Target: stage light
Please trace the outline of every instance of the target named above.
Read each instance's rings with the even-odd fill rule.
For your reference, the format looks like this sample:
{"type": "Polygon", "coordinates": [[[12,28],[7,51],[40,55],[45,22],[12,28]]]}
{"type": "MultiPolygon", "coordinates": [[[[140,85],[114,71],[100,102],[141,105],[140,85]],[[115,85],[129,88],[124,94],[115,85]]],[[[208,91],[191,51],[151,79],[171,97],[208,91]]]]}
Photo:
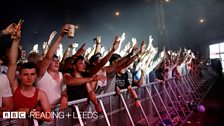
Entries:
{"type": "Polygon", "coordinates": [[[115,13],[115,16],[119,16],[120,14],[119,10],[118,12],[117,10],[115,13]]]}
{"type": "Polygon", "coordinates": [[[205,21],[202,17],[200,20],[199,18],[199,23],[204,23],[205,21]]]}
{"type": "Polygon", "coordinates": [[[78,29],[80,27],[77,25],[76,24],[75,29],[78,29]]]}
{"type": "Polygon", "coordinates": [[[170,2],[170,0],[165,0],[165,2],[170,2]]]}

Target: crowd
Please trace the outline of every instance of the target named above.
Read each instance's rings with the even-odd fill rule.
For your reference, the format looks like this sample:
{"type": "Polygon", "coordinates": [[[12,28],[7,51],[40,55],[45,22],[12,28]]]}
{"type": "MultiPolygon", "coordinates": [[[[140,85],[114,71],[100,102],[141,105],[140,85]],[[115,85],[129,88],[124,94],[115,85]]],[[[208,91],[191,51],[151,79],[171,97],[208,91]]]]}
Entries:
{"type": "MultiPolygon", "coordinates": [[[[51,42],[58,32],[53,31],[50,36],[48,42],[45,42],[43,48],[43,53],[33,49],[27,57],[26,52],[20,44],[21,36],[21,26],[13,23],[0,32],[0,38],[10,36],[12,41],[11,46],[6,53],[0,55],[0,116],[1,118],[4,111],[22,111],[27,113],[27,114],[33,111],[40,112],[51,112],[60,103],[60,111],[66,110],[68,106],[68,101],[71,101],[83,98],[88,98],[94,105],[97,112],[101,113],[102,109],[98,102],[96,97],[97,95],[115,91],[118,96],[121,89],[128,89],[137,108],[141,104],[136,93],[132,87],[136,86],[140,87],[146,83],[158,81],[165,85],[167,80],[173,77],[179,78],[183,75],[190,73],[197,75],[200,71],[198,66],[200,62],[191,50],[181,48],[177,51],[165,50],[165,48],[158,54],[158,48],[154,48],[152,44],[153,40],[151,35],[147,43],[143,41],[140,47],[138,47],[137,40],[133,38],[131,41],[126,44],[123,50],[121,50],[121,45],[125,38],[125,33],[121,36],[115,36],[112,47],[106,51],[102,44],[101,37],[99,36],[93,39],[94,43],[93,47],[86,50],[85,43],[76,51],[71,51],[78,47],[77,44],[69,45],[65,51],[63,56],[55,55],[63,39],[71,29],[70,24],[66,24],[62,27],[60,33],[52,44],[51,42]]],[[[51,122],[52,119],[47,116],[43,116],[40,118],[36,117],[36,119],[44,121],[44,123],[51,122]]],[[[30,120],[20,120],[18,124],[25,125],[30,125],[30,120]]]]}

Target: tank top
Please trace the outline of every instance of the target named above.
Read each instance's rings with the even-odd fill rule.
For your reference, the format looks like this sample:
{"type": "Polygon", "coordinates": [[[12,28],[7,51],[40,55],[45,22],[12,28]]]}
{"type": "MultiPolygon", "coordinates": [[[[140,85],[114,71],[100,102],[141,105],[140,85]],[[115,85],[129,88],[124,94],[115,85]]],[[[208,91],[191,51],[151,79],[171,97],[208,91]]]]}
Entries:
{"type": "MultiPolygon", "coordinates": [[[[78,100],[79,99],[86,98],[88,97],[88,93],[86,88],[86,84],[81,84],[83,85],[73,86],[67,85],[67,89],[68,101],[78,100]]],[[[83,77],[87,77],[89,75],[83,74],[83,77]]],[[[71,73],[70,73],[72,77],[76,77],[71,73]]]]}
{"type": "Polygon", "coordinates": [[[14,110],[17,110],[21,108],[27,108],[32,109],[37,105],[38,101],[38,93],[39,91],[36,87],[35,90],[34,96],[31,97],[27,97],[22,94],[21,91],[21,90],[19,86],[15,91],[13,95],[14,110]]]}
{"type": "Polygon", "coordinates": [[[45,92],[47,96],[48,100],[48,101],[51,106],[54,105],[58,104],[61,97],[61,93],[66,87],[63,83],[63,76],[61,72],[59,72],[59,82],[55,81],[47,71],[46,71],[43,77],[39,80],[38,81],[37,87],[45,92]]]}

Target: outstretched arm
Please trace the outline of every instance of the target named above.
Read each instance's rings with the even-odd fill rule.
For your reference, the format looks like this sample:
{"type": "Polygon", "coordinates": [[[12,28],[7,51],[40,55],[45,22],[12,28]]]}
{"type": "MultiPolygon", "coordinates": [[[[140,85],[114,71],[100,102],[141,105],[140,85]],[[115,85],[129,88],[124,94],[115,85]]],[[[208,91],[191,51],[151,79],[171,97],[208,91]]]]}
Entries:
{"type": "Polygon", "coordinates": [[[143,54],[144,50],[145,50],[144,41],[141,43],[141,47],[140,51],[130,58],[127,62],[116,68],[116,70],[117,72],[122,70],[122,69],[127,67],[134,61],[139,57],[139,55],[143,54]]]}
{"type": "Polygon", "coordinates": [[[94,67],[93,70],[91,70],[90,74],[91,76],[96,74],[99,70],[103,68],[104,66],[109,60],[112,55],[117,49],[119,47],[120,39],[119,41],[118,36],[116,36],[114,41],[112,50],[110,51],[109,52],[100,62],[101,63],[97,64],[98,65],[94,67]]]}
{"type": "Polygon", "coordinates": [[[21,34],[21,32],[19,29],[18,32],[16,32],[14,31],[12,35],[12,39],[13,39],[12,45],[9,53],[9,59],[8,70],[7,75],[12,91],[14,92],[15,90],[18,86],[18,82],[16,78],[17,61],[18,57],[18,51],[21,34]]]}
{"type": "Polygon", "coordinates": [[[54,31],[50,34],[48,41],[48,43],[47,41],[43,52],[44,53],[44,57],[47,53],[49,48],[49,46],[54,37],[57,33],[58,32],[54,31]]]}
{"type": "Polygon", "coordinates": [[[72,57],[72,59],[73,59],[78,56],[84,54],[85,50],[86,50],[85,47],[86,43],[84,43],[77,51],[72,57]]]}
{"type": "Polygon", "coordinates": [[[96,48],[94,52],[94,54],[99,53],[97,52],[101,52],[101,36],[97,36],[94,40],[95,44],[96,44],[96,48]]]}
{"type": "Polygon", "coordinates": [[[12,35],[15,29],[16,25],[17,24],[13,23],[11,24],[1,31],[0,32],[0,37],[11,34],[12,35]]]}
{"type": "Polygon", "coordinates": [[[42,77],[47,70],[49,66],[54,54],[58,47],[62,39],[67,32],[68,34],[69,28],[70,30],[70,26],[69,24],[65,24],[62,28],[60,36],[59,36],[49,49],[46,55],[42,61],[40,65],[39,70],[38,77],[42,77]]]}
{"type": "Polygon", "coordinates": [[[65,61],[65,59],[69,57],[70,53],[73,48],[73,47],[72,43],[71,45],[69,45],[67,49],[65,51],[63,55],[63,57],[60,63],[60,65],[63,65],[65,61]]]}
{"type": "Polygon", "coordinates": [[[116,62],[109,66],[104,67],[106,68],[106,72],[109,73],[113,72],[117,67],[122,65],[123,64],[124,64],[130,59],[134,52],[134,51],[138,50],[137,46],[134,46],[132,49],[132,50],[129,54],[122,58],[116,61],[114,61],[116,62]]]}
{"type": "Polygon", "coordinates": [[[89,77],[83,78],[72,77],[70,74],[66,73],[63,77],[64,77],[64,83],[71,86],[76,86],[84,84],[95,81],[102,80],[106,80],[106,77],[102,75],[97,75],[93,77],[89,77]]]}

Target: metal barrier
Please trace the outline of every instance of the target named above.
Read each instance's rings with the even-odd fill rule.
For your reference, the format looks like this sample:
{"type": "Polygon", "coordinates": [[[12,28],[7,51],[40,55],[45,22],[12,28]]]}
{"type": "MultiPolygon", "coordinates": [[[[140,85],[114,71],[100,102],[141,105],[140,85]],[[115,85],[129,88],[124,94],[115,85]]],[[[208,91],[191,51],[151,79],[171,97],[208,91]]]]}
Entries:
{"type": "MultiPolygon", "coordinates": [[[[133,87],[137,94],[140,100],[141,104],[139,108],[135,108],[134,100],[131,96],[127,89],[121,90],[121,94],[118,96],[113,92],[105,94],[99,95],[98,94],[97,98],[103,110],[102,114],[97,114],[94,107],[92,103],[89,102],[87,98],[69,102],[69,108],[63,112],[61,116],[55,115],[53,117],[52,126],[64,126],[62,125],[71,126],[82,126],[86,125],[93,126],[131,126],[140,125],[144,126],[175,125],[182,125],[191,114],[193,110],[201,101],[207,93],[212,86],[212,83],[207,83],[208,80],[196,80],[195,76],[189,75],[185,75],[187,76],[182,76],[180,80],[173,78],[167,81],[165,85],[159,82],[144,84],[141,88],[133,87]]],[[[0,126],[17,125],[9,122],[13,120],[0,120],[0,126]]],[[[53,113],[59,113],[58,107],[53,113]]]]}

